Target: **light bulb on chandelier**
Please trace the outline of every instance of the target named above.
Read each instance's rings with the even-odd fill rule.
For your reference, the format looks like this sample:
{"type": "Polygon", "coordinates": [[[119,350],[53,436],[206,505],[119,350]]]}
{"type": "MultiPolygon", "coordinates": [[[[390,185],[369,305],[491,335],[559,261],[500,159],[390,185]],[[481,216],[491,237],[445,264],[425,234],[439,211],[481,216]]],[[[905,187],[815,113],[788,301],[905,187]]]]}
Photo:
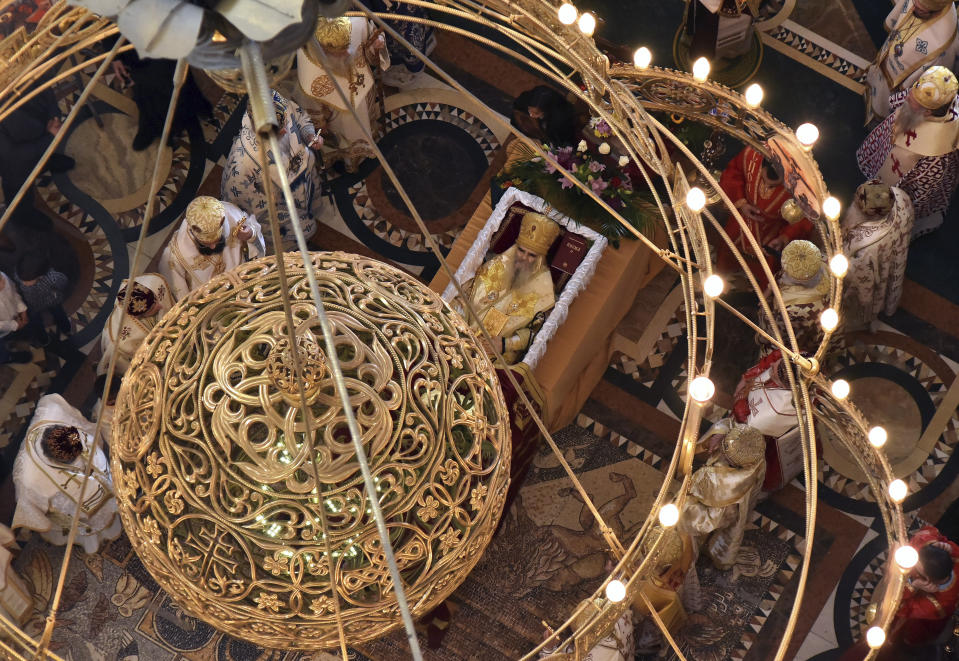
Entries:
{"type": "Polygon", "coordinates": [[[873,426],[868,433],[868,440],[873,447],[880,448],[886,443],[888,436],[886,430],[880,426],[873,426]]]}
{"type": "Polygon", "coordinates": [[[834,330],[838,326],[839,320],[838,312],[833,308],[827,308],[820,316],[820,324],[825,331],[830,332],[834,330]]]}
{"type": "Polygon", "coordinates": [[[870,648],[875,649],[880,647],[884,644],[886,637],[885,631],[881,627],[875,626],[868,629],[866,633],[866,640],[870,648]]]}
{"type": "Polygon", "coordinates": [[[665,527],[670,527],[675,526],[679,519],[679,511],[676,505],[670,502],[662,507],[659,513],[659,522],[665,527]]]}
{"type": "Polygon", "coordinates": [[[617,603],[622,601],[626,595],[626,587],[619,579],[613,579],[606,585],[605,593],[608,599],[612,602],[617,603]]]}
{"type": "Polygon", "coordinates": [[[819,130],[814,124],[806,122],[802,124],[797,128],[795,133],[796,137],[802,146],[807,150],[811,148],[819,138],[819,130]]]}
{"type": "Polygon", "coordinates": [[[831,386],[831,392],[837,399],[842,400],[848,396],[850,391],[850,385],[845,379],[836,379],[831,386]]]}
{"type": "Polygon", "coordinates": [[[590,12],[584,12],[579,18],[578,23],[578,27],[583,34],[587,36],[592,36],[595,30],[596,24],[596,19],[590,12]]]}
{"type": "Polygon", "coordinates": [[[706,201],[706,197],[704,191],[697,187],[691,187],[687,193],[686,198],[686,204],[691,211],[695,212],[699,212],[705,207],[706,201]]]}
{"type": "Polygon", "coordinates": [[[913,568],[918,562],[919,558],[918,551],[913,547],[909,545],[905,545],[898,548],[895,552],[894,556],[896,564],[903,570],[908,570],[913,568]]]}
{"type": "Polygon", "coordinates": [[[718,274],[712,274],[706,278],[703,284],[704,292],[708,297],[713,298],[719,297],[723,293],[724,287],[724,281],[718,274]]]}
{"type": "Polygon", "coordinates": [[[840,203],[837,198],[830,196],[823,201],[822,207],[823,212],[829,220],[835,220],[839,218],[841,207],[840,203]]]}
{"type": "Polygon", "coordinates": [[[558,18],[561,23],[565,25],[571,25],[577,21],[578,12],[574,5],[567,3],[563,3],[558,10],[558,18]]]}
{"type": "Polygon", "coordinates": [[[842,254],[835,254],[829,262],[830,270],[834,276],[841,278],[847,273],[849,264],[848,259],[842,254]]]}
{"type": "Polygon", "coordinates": [[[697,403],[704,403],[710,400],[715,393],[715,387],[712,381],[707,376],[699,376],[692,380],[689,387],[689,394],[697,403]]]}
{"type": "Polygon", "coordinates": [[[888,493],[891,500],[896,503],[900,503],[905,499],[908,494],[908,487],[904,481],[900,479],[895,479],[888,485],[888,493]]]}
{"type": "Polygon", "coordinates": [[[707,81],[711,68],[709,61],[705,57],[701,57],[694,61],[692,69],[693,76],[696,81],[701,82],[707,81]]]}
{"type": "Polygon", "coordinates": [[[753,83],[746,89],[744,94],[747,105],[752,108],[758,107],[761,103],[764,96],[764,92],[762,88],[759,84],[753,83]]]}
{"type": "Polygon", "coordinates": [[[646,47],[639,47],[634,54],[634,65],[640,69],[645,69],[650,66],[652,58],[652,52],[646,47]]]}

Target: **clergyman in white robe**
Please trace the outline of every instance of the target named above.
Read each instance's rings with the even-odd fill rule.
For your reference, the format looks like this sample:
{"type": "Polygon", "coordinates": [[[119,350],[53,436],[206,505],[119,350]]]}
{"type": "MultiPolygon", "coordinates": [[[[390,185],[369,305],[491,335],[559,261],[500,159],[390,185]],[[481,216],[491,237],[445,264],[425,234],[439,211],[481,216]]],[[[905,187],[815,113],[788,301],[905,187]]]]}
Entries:
{"type": "Polygon", "coordinates": [[[192,291],[212,278],[232,269],[249,260],[265,256],[265,245],[261,228],[255,217],[244,212],[234,205],[205,196],[195,199],[188,207],[184,221],[176,231],[161,256],[159,270],[171,287],[175,299],[180,300],[192,291]],[[213,218],[218,211],[205,211],[194,216],[190,212],[203,208],[215,209],[216,204],[220,204],[218,227],[213,218]],[[244,227],[252,234],[248,240],[242,241],[239,235],[244,227]],[[210,245],[215,243],[219,251],[210,252],[210,245]],[[202,229],[194,221],[203,223],[202,229]]]}
{"type": "Polygon", "coordinates": [[[857,307],[863,324],[869,324],[881,314],[893,315],[898,307],[903,288],[909,244],[914,220],[913,206],[907,194],[901,189],[884,185],[876,180],[861,185],[857,190],[854,204],[850,206],[843,220],[843,239],[844,251],[849,261],[849,269],[845,279],[845,299],[857,307]]]}
{"type": "Polygon", "coordinates": [[[326,129],[323,152],[328,163],[343,160],[347,170],[353,172],[364,159],[376,157],[365,134],[372,134],[371,120],[376,92],[374,64],[383,72],[390,66],[384,36],[375,33],[368,19],[357,17],[340,17],[325,22],[321,20],[313,37],[297,53],[298,97],[316,125],[326,129]],[[324,70],[321,52],[325,54],[331,69],[332,77],[324,70]],[[334,84],[333,78],[348,99],[348,105],[344,103],[334,84]],[[353,116],[350,106],[355,109],[360,123],[353,116]]]}
{"type": "Polygon", "coordinates": [[[884,26],[889,34],[874,61],[867,70],[865,91],[866,111],[866,124],[874,117],[882,119],[888,116],[893,110],[889,100],[890,95],[911,87],[923,70],[932,65],[941,65],[953,70],[959,51],[959,41],[957,37],[957,12],[952,0],[920,0],[919,16],[915,13],[916,7],[915,0],[899,0],[885,19],[884,26]]]}
{"type": "Polygon", "coordinates": [[[102,449],[97,448],[94,455],[92,476],[83,478],[88,456],[94,448],[93,437],[95,425],[87,420],[58,394],[51,394],[40,399],[14,464],[13,479],[16,491],[17,504],[11,528],[25,528],[39,532],[44,539],[55,545],[65,545],[84,480],[87,486],[80,508],[77,541],[87,553],[95,553],[103,541],[115,539],[122,529],[113,492],[113,486],[106,457],[102,449]],[[49,457],[42,449],[43,431],[58,425],[74,427],[79,431],[83,449],[81,454],[68,464],[49,457]]]}
{"type": "Polygon", "coordinates": [[[98,374],[106,373],[113,352],[117,354],[115,373],[117,378],[126,372],[135,352],[139,348],[150,331],[175,304],[167,280],[157,273],[144,273],[135,278],[136,286],[131,298],[126,315],[122,315],[121,305],[124,298],[128,281],[124,281],[118,294],[116,306],[108,319],[101,336],[102,356],[97,369],[98,374]],[[121,316],[124,322],[121,327],[121,316]]]}

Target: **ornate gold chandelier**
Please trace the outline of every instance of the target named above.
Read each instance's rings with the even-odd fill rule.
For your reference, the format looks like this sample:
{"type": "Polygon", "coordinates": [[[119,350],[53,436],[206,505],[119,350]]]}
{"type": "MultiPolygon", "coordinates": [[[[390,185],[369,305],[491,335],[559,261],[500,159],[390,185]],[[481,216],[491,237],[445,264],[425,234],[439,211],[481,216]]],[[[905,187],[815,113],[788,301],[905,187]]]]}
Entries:
{"type": "Polygon", "coordinates": [[[396,598],[367,498],[379,500],[409,601],[417,614],[426,613],[458,586],[478,560],[496,528],[505,497],[509,470],[508,414],[490,362],[463,321],[436,294],[412,278],[380,262],[344,253],[313,253],[313,264],[334,333],[334,340],[376,484],[376,494],[366,493],[324,352],[316,338],[321,337],[300,256],[289,253],[286,264],[297,342],[289,343],[275,258],[263,258],[215,279],[179,303],[154,330],[134,358],[117,402],[112,466],[123,524],[137,553],[158,582],[189,613],[239,638],[270,648],[329,648],[338,645],[337,612],[351,644],[379,637],[399,625],[396,598]],[[299,353],[312,429],[302,414],[293,352],[299,353]]]}

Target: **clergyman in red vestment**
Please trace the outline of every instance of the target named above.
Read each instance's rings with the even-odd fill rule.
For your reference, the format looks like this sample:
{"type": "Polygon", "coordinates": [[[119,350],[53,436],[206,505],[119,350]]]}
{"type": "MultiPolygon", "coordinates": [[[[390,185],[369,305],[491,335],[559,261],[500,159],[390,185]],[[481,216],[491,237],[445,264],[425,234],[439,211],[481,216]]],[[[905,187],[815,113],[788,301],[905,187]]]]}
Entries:
{"type": "MultiPolygon", "coordinates": [[[[780,269],[779,254],[784,246],[792,240],[809,238],[814,226],[807,218],[800,218],[794,223],[787,222],[781,212],[783,204],[793,197],[784,185],[782,177],[759,151],[747,146],[727,165],[720,179],[721,187],[739,210],[746,224],[762,249],[762,255],[774,276],[780,269]]],[[[761,290],[765,290],[767,279],[759,258],[742,234],[741,227],[735,218],[730,217],[723,228],[740,251],[757,280],[761,290]]],[[[739,270],[739,264],[724,241],[718,245],[717,270],[727,276],[739,270]]]]}

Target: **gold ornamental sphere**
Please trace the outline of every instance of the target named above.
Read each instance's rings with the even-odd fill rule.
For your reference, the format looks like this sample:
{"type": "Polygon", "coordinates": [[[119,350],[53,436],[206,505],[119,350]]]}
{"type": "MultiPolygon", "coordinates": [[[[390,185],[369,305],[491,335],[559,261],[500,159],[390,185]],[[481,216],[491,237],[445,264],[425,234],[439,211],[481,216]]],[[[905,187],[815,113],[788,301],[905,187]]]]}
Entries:
{"type": "Polygon", "coordinates": [[[314,649],[334,647],[338,641],[334,599],[338,604],[347,640],[351,645],[379,637],[401,624],[400,614],[367,496],[378,496],[414,617],[428,612],[460,584],[479,559],[498,523],[507,490],[510,459],[508,413],[493,367],[464,322],[437,295],[405,273],[377,261],[348,253],[314,253],[311,258],[378,493],[367,495],[336,392],[301,257],[289,252],[285,256],[297,340],[289,342],[275,257],[256,260],[211,280],[179,303],[152,331],[134,358],[118,398],[111,450],[118,505],[131,544],[156,580],[186,612],[231,635],[269,648],[314,649]],[[299,388],[303,388],[314,431],[311,439],[300,407],[299,388]],[[292,364],[295,354],[301,359],[302,384],[292,364]],[[334,562],[331,578],[327,542],[334,562]]]}

